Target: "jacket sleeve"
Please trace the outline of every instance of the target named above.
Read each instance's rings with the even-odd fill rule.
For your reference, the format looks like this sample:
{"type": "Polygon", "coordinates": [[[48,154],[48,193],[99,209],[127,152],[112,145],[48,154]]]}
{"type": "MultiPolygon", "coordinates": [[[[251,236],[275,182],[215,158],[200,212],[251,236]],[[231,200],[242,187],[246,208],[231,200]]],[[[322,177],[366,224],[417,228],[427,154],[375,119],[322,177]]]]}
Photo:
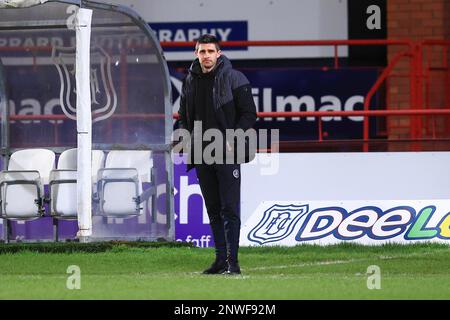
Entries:
{"type": "Polygon", "coordinates": [[[237,120],[236,124],[235,129],[242,129],[245,131],[253,127],[256,121],[257,117],[256,108],[251,91],[251,86],[247,78],[240,72],[238,72],[236,81],[237,85],[233,90],[233,95],[235,103],[237,114],[237,120]]]}
{"type": "Polygon", "coordinates": [[[182,86],[180,97],[180,106],[178,112],[179,117],[178,122],[178,124],[179,128],[183,129],[187,129],[187,114],[186,109],[187,111],[186,100],[186,87],[185,85],[186,81],[186,77],[183,81],[182,86]]]}

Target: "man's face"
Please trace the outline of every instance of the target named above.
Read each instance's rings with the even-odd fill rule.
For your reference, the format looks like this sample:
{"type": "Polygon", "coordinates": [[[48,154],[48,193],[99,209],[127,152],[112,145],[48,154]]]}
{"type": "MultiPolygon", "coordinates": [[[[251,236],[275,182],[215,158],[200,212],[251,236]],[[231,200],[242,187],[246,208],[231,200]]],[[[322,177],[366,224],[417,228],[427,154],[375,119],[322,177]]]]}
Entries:
{"type": "Polygon", "coordinates": [[[217,60],[220,56],[221,55],[221,51],[217,49],[215,44],[213,43],[207,43],[203,44],[198,44],[198,47],[195,53],[198,58],[203,72],[210,72],[215,66],[217,62],[217,60]]]}

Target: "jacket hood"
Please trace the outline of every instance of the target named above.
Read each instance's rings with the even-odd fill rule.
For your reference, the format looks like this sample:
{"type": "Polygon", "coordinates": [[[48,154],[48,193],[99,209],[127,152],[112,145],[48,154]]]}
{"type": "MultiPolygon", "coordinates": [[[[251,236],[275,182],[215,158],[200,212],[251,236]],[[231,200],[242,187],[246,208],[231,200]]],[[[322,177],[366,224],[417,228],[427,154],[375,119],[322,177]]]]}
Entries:
{"type": "MultiPolygon", "coordinates": [[[[215,67],[213,71],[217,74],[221,73],[226,70],[232,68],[232,65],[230,61],[225,55],[221,55],[218,59],[215,67]]],[[[197,57],[192,63],[189,69],[189,72],[194,75],[200,75],[202,72],[199,60],[197,57]]]]}

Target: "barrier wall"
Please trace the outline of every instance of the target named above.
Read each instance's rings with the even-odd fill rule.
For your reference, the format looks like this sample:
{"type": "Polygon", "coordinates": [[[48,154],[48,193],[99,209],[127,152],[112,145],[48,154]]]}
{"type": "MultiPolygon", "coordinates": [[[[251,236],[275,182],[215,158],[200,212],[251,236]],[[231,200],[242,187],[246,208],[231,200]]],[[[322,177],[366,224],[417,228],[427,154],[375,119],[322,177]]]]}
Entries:
{"type": "MultiPolygon", "coordinates": [[[[450,243],[450,165],[450,152],[406,152],[402,153],[261,153],[250,163],[241,166],[242,183],[241,192],[241,214],[242,220],[241,245],[285,245],[289,246],[306,243],[330,244],[344,241],[368,244],[380,244],[392,241],[406,243],[421,241],[428,241],[450,243]]],[[[191,242],[200,247],[214,246],[209,221],[194,168],[187,174],[185,164],[176,164],[174,168],[175,237],[177,241],[191,242]]],[[[52,230],[50,218],[42,218],[36,221],[19,224],[13,229],[15,238],[33,240],[37,237],[50,239],[52,230]]],[[[67,221],[62,224],[61,237],[74,237],[76,232],[76,222],[67,221]]],[[[158,185],[158,198],[166,196],[164,185],[158,185]]],[[[112,224],[123,225],[122,219],[113,219],[112,224]]],[[[146,223],[139,218],[137,223],[146,223]]]]}
{"type": "Polygon", "coordinates": [[[407,243],[421,241],[450,242],[450,167],[450,152],[406,152],[402,153],[290,153],[275,154],[270,162],[262,161],[263,154],[259,154],[253,162],[242,167],[242,216],[241,245],[294,245],[302,243],[331,244],[343,241],[348,241],[366,244],[380,244],[388,242],[396,242],[407,243]]]}

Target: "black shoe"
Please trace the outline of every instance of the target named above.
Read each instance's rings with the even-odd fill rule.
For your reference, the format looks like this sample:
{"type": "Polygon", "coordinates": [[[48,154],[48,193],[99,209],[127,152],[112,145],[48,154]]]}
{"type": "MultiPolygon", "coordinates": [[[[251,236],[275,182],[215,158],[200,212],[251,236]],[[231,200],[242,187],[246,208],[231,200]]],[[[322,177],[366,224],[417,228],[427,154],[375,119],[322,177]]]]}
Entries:
{"type": "Polygon", "coordinates": [[[228,262],[228,265],[227,270],[222,274],[229,275],[236,275],[241,274],[241,272],[239,264],[236,262],[228,262]]]}
{"type": "Polygon", "coordinates": [[[221,274],[227,270],[227,264],[226,260],[216,259],[209,268],[203,271],[203,274],[221,274]]]}

